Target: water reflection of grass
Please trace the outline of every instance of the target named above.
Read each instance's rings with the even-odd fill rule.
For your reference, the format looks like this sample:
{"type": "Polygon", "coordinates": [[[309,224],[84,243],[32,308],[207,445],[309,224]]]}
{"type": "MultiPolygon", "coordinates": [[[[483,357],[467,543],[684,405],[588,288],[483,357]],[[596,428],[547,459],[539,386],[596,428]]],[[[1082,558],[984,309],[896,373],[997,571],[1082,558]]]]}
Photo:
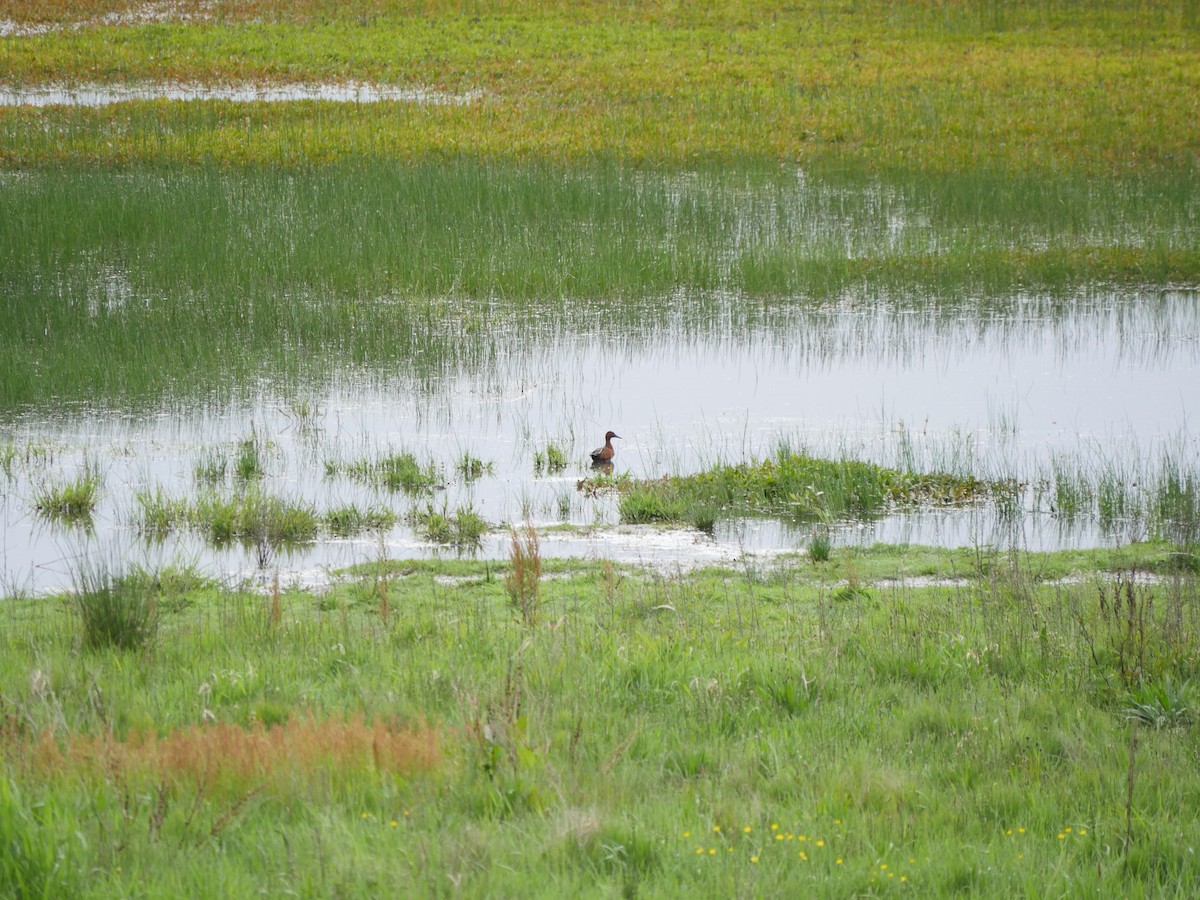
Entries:
{"type": "Polygon", "coordinates": [[[536,619],[514,607],[505,563],[369,562],[321,595],[289,590],[271,618],[265,597],[200,581],[146,580],[158,621],[140,649],[87,649],[70,598],[5,599],[0,634],[0,692],[6,701],[0,825],[12,849],[0,866],[4,889],[27,876],[56,896],[174,895],[267,884],[282,891],[371,893],[383,879],[415,894],[526,895],[534,884],[550,895],[714,896],[735,883],[748,895],[868,895],[904,885],[923,896],[1044,894],[1169,895],[1200,878],[1187,799],[1200,790],[1191,738],[1200,672],[1189,631],[1200,602],[1194,574],[1168,574],[1167,547],[1140,544],[1112,550],[1044,555],[986,549],[877,548],[847,551],[822,564],[712,570],[674,576],[596,563],[550,561],[540,581],[536,619]],[[381,615],[378,583],[385,567],[390,614],[381,615]],[[862,589],[839,600],[835,592],[852,574],[862,589]]]}
{"type": "Polygon", "coordinates": [[[0,305],[0,406],[78,399],[118,404],[201,397],[268,378],[281,387],[321,379],[350,365],[406,374],[425,386],[460,368],[487,373],[519,335],[522,346],[536,335],[603,328],[613,334],[703,337],[717,327],[793,340],[794,313],[853,296],[880,299],[895,307],[993,319],[996,306],[1036,291],[1045,317],[1069,312],[1080,291],[1100,283],[1140,285],[1200,281],[1196,229],[1186,201],[1198,192],[1191,174],[1128,177],[1097,184],[1073,175],[1012,179],[978,173],[933,180],[841,177],[818,183],[767,167],[679,175],[599,165],[575,169],[460,161],[400,168],[364,162],[299,172],[180,170],[31,173],[3,185],[7,215],[0,218],[0,278],[11,301],[0,305]]]}

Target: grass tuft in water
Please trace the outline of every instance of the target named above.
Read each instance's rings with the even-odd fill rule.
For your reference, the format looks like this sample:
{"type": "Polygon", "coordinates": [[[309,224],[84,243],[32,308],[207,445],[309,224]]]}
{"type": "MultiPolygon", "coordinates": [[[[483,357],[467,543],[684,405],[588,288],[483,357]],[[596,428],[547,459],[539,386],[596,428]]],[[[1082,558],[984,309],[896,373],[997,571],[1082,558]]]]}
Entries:
{"type": "Polygon", "coordinates": [[[540,476],[544,474],[559,474],[567,468],[567,457],[565,451],[555,443],[548,443],[544,450],[534,451],[534,469],[535,475],[540,476]]]}
{"type": "Polygon", "coordinates": [[[465,452],[455,465],[455,470],[465,482],[475,481],[487,474],[491,474],[493,470],[493,464],[482,460],[465,452]]]}
{"type": "Polygon", "coordinates": [[[344,473],[357,480],[383,486],[389,490],[412,494],[427,492],[439,486],[441,482],[436,466],[432,461],[422,465],[413,453],[399,452],[376,460],[362,459],[346,464],[330,461],[326,462],[326,473],[330,475],[344,473]]]}
{"type": "Polygon", "coordinates": [[[231,495],[207,494],[196,500],[169,498],[159,487],[153,492],[140,492],[136,499],[142,510],[138,524],[144,534],[160,537],[180,528],[198,529],[212,544],[220,545],[233,540],[273,547],[310,541],[317,536],[321,521],[314,508],[306,503],[292,502],[264,493],[255,485],[244,492],[231,495]]]}
{"type": "Polygon", "coordinates": [[[365,531],[382,531],[393,527],[397,521],[397,516],[390,510],[382,507],[374,506],[362,509],[353,504],[349,504],[328,511],[323,515],[322,519],[331,532],[337,536],[346,537],[365,531]]]}
{"type": "Polygon", "coordinates": [[[267,444],[255,431],[239,442],[233,468],[235,479],[239,482],[243,483],[262,478],[266,473],[266,465],[265,460],[267,449],[267,444]]]}
{"type": "Polygon", "coordinates": [[[46,519],[59,522],[87,524],[96,505],[101,482],[99,474],[89,466],[74,480],[68,482],[42,485],[34,499],[36,511],[46,519]]]}
{"type": "Polygon", "coordinates": [[[202,486],[211,488],[222,484],[226,479],[229,468],[229,462],[225,454],[215,449],[207,448],[201,452],[200,458],[193,465],[193,474],[196,481],[202,486]]]}
{"type": "Polygon", "coordinates": [[[830,558],[833,545],[831,531],[827,525],[822,524],[813,527],[808,547],[810,559],[814,562],[827,562],[830,558]]]}
{"type": "Polygon", "coordinates": [[[470,508],[459,506],[452,515],[444,507],[439,511],[430,503],[423,508],[413,509],[408,516],[409,524],[426,540],[436,543],[451,545],[461,549],[473,548],[479,546],[482,536],[488,529],[487,522],[470,508]]]}

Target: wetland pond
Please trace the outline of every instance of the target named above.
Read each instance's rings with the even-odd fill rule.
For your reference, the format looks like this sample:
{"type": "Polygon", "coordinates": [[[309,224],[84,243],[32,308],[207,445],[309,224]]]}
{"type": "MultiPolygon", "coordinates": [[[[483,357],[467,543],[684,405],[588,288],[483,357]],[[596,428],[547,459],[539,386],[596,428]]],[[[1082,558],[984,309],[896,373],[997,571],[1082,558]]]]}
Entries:
{"type": "MultiPolygon", "coordinates": [[[[270,352],[259,370],[226,383],[190,379],[186,358],[197,345],[162,331],[167,369],[177,357],[180,381],[130,399],[102,381],[132,353],[149,353],[141,339],[70,388],[38,393],[21,382],[0,425],[0,562],[6,594],[68,588],[83,561],[156,567],[189,565],[218,578],[320,584],[340,567],[377,560],[440,556],[508,559],[511,525],[534,524],[544,557],[580,557],[678,567],[759,559],[805,550],[813,522],[719,516],[710,530],[621,524],[617,492],[578,489],[593,473],[587,455],[609,429],[619,433],[615,470],[637,480],[696,473],[718,464],[767,459],[781,446],[832,459],[852,458],[899,469],[1017,480],[1025,485],[1016,510],[987,503],[894,512],[872,520],[832,522],[833,545],[892,543],[1046,549],[1108,545],[1147,537],[1149,524],[1132,495],[1166,468],[1194,479],[1200,448],[1191,427],[1200,417],[1200,297],[1191,287],[1111,287],[967,296],[936,304],[884,285],[814,300],[693,287],[571,304],[526,305],[516,314],[494,297],[425,300],[426,332],[396,336],[388,354],[368,354],[360,344],[301,340],[276,306],[266,329],[287,336],[283,356],[314,361],[274,377],[270,352]],[[210,540],[191,528],[146,535],[146,497],[176,500],[246,490],[324,512],[341,508],[390,512],[385,528],[268,547],[210,540]],[[477,545],[466,550],[430,541],[407,518],[412,510],[451,513],[472,510],[490,526],[477,545]],[[407,493],[348,475],[357,464],[401,453],[434,473],[432,490],[407,493]],[[92,515],[70,523],[38,512],[39,495],[82,477],[93,478],[97,491],[92,515]],[[1115,514],[1096,517],[1087,505],[1068,508],[1063,490],[1084,483],[1121,484],[1129,493],[1115,514]],[[566,466],[546,465],[551,448],[562,451],[566,466]],[[237,474],[248,452],[252,472],[237,474]]],[[[206,297],[192,269],[179,302],[138,277],[139,251],[105,252],[64,239],[73,249],[25,263],[27,278],[8,281],[10,321],[17,304],[65,302],[85,325],[145,307],[166,315],[206,297]],[[73,272],[55,282],[49,270],[73,272]]],[[[32,383],[57,367],[46,348],[34,348],[32,383]]],[[[894,220],[876,236],[882,244],[896,241],[894,220]]],[[[323,302],[300,298],[289,314],[323,302]]],[[[231,360],[254,349],[224,347],[231,360]]],[[[73,352],[87,356],[86,335],[73,352]]]]}

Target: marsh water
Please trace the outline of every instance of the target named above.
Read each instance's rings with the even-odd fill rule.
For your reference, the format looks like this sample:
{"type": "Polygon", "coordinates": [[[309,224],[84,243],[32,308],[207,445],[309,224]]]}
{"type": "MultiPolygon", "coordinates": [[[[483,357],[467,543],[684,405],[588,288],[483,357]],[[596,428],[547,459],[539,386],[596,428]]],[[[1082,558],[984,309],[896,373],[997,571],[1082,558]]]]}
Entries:
{"type": "MultiPolygon", "coordinates": [[[[579,490],[579,481],[593,475],[587,455],[609,429],[619,433],[615,470],[637,479],[695,473],[714,465],[765,459],[783,445],[819,456],[859,459],[907,470],[1017,479],[1026,484],[1017,514],[988,505],[900,512],[877,520],[834,522],[834,544],[893,543],[1045,549],[1112,544],[1148,536],[1145,518],[1066,515],[1048,485],[1080,471],[1132,484],[1151,479],[1164,460],[1192,473],[1200,456],[1200,294],[1190,287],[1096,285],[987,295],[949,286],[935,303],[910,286],[841,288],[821,297],[690,287],[633,296],[623,287],[578,304],[526,303],[514,311],[495,295],[422,300],[423,335],[390,333],[395,295],[373,294],[363,313],[384,353],[359,337],[344,343],[297,336],[299,311],[333,301],[283,287],[289,307],[260,307],[297,320],[266,323],[288,345],[256,370],[222,332],[206,350],[202,332],[222,325],[198,318],[186,337],[168,329],[131,342],[110,359],[111,335],[92,348],[88,336],[117,316],[130,330],[167,315],[187,316],[229,292],[258,290],[244,280],[199,291],[207,261],[150,285],[138,270],[156,255],[121,245],[116,253],[98,236],[80,251],[21,256],[29,277],[7,281],[9,317],[43,345],[5,386],[13,398],[0,425],[6,463],[0,478],[0,565],[4,591],[44,592],[67,586],[84,559],[148,566],[191,565],[215,577],[319,584],[341,567],[377,559],[459,555],[507,559],[510,525],[531,522],[540,532],[542,556],[601,558],[671,567],[746,560],[749,564],[806,548],[812,523],[719,517],[711,533],[688,528],[621,525],[616,492],[579,490]],[[139,494],[187,498],[210,489],[196,475],[204,459],[232,459],[251,436],[262,446],[263,492],[324,511],[349,504],[393,510],[471,508],[492,526],[478,547],[465,550],[424,541],[410,525],[285,547],[214,546],[187,530],[152,539],[142,535],[139,494]],[[410,496],[337,474],[337,466],[402,452],[435,466],[440,484],[430,495],[410,496]],[[88,523],[48,520],[35,510],[38,492],[86,471],[99,476],[99,501],[88,523]],[[25,321],[19,311],[61,302],[74,318],[73,357],[61,355],[60,319],[25,321]],[[127,397],[112,372],[155,368],[182,373],[168,388],[153,380],[127,397]],[[197,346],[234,374],[226,381],[191,378],[197,346]],[[566,469],[550,472],[535,463],[551,444],[565,451],[566,469]],[[487,465],[481,477],[469,479],[455,468],[466,454],[487,465]],[[76,380],[58,382],[62,358],[84,360],[76,380]]],[[[908,219],[891,214],[873,239],[878,246],[905,242],[908,219]]],[[[852,222],[840,254],[861,252],[852,222]]],[[[336,298],[338,309],[356,302],[353,284],[336,298]]]]}

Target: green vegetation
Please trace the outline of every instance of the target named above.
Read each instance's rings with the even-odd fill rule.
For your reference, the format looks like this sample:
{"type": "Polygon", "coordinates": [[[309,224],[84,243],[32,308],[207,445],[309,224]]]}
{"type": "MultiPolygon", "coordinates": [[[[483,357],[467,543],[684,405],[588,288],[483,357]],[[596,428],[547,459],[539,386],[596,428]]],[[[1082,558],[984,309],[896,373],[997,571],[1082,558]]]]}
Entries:
{"type": "Polygon", "coordinates": [[[534,472],[536,476],[559,474],[566,469],[568,461],[566,452],[556,443],[551,442],[547,444],[544,450],[534,451],[534,472]]]}
{"type": "Polygon", "coordinates": [[[977,502],[1019,490],[1018,486],[1006,483],[986,483],[974,478],[953,475],[908,473],[850,460],[835,461],[816,458],[784,448],[771,460],[733,465],[720,465],[697,475],[667,477],[653,481],[621,482],[621,520],[628,522],[689,522],[708,527],[718,512],[725,515],[751,514],[779,516],[795,521],[877,517],[901,505],[940,506],[977,502]]]}
{"type": "Polygon", "coordinates": [[[89,650],[138,650],[146,647],[153,638],[157,627],[157,599],[154,581],[137,572],[116,576],[105,566],[82,569],[77,578],[78,584],[72,598],[82,626],[82,645],[89,650]]]}
{"type": "Polygon", "coordinates": [[[390,529],[397,523],[397,517],[391,510],[375,506],[363,509],[351,504],[328,511],[322,518],[333,535],[345,537],[369,530],[377,531],[390,529]]]}
{"type": "MultiPolygon", "coordinates": [[[[0,218],[0,410],[84,400],[122,408],[251,391],[266,378],[282,394],[319,384],[350,366],[406,376],[428,390],[449,370],[487,377],[504,347],[531,354],[543,336],[594,328],[600,309],[606,326],[633,341],[682,321],[693,335],[708,321],[788,339],[804,324],[814,355],[834,353],[820,326],[831,302],[871,303],[894,317],[920,310],[931,327],[969,315],[987,317],[1019,293],[1031,315],[1064,316],[1108,290],[1200,281],[1200,241],[1190,200],[1200,192],[1192,174],[1174,173],[1099,180],[1070,175],[1014,178],[976,172],[936,179],[843,177],[816,182],[773,167],[681,173],[598,165],[567,170],[539,164],[516,166],[461,161],[405,167],[363,162],[295,172],[174,169],[136,174],[73,169],[29,173],[1,184],[8,215],[0,218]]],[[[233,464],[265,464],[261,446],[250,442],[233,464]]]]}
{"type": "Polygon", "coordinates": [[[820,0],[799,5],[770,0],[731,4],[510,2],[394,4],[373,0],[338,6],[323,2],[180,3],[177,20],[102,24],[99,15],[134,3],[95,0],[85,4],[30,3],[5,11],[17,23],[93,23],[3,40],[4,81],[16,86],[71,83],[371,81],[434,90],[467,98],[467,102],[351,104],[134,103],[98,108],[11,109],[0,116],[0,161],[11,167],[179,162],[306,165],[354,158],[551,160],[572,163],[600,158],[676,167],[757,160],[786,161],[820,169],[945,172],[975,169],[1102,174],[1192,166],[1200,149],[1194,101],[1200,94],[1200,16],[1192,0],[1148,0],[1095,4],[1066,0],[969,0],[954,3],[820,0]]]}
{"type": "Polygon", "coordinates": [[[288,501],[282,498],[264,493],[258,486],[253,485],[242,492],[226,495],[206,492],[195,499],[167,497],[160,489],[136,494],[136,500],[140,508],[139,526],[146,535],[161,536],[177,529],[190,528],[198,530],[212,543],[218,545],[234,540],[271,548],[310,541],[316,538],[322,520],[309,504],[288,501]]]}
{"type": "Polygon", "coordinates": [[[460,549],[470,549],[478,546],[484,533],[489,529],[486,521],[471,509],[467,507],[458,507],[452,515],[443,507],[439,512],[431,503],[422,508],[415,508],[408,514],[408,521],[424,539],[436,543],[453,545],[460,549]]]}
{"type": "MultiPolygon", "coordinates": [[[[1197,747],[1200,695],[1200,478],[1190,445],[1175,457],[1119,469],[1054,458],[1028,485],[984,480],[963,464],[936,475],[794,453],[648,482],[605,474],[579,483],[584,497],[617,490],[624,522],[685,522],[710,530],[719,515],[770,515],[803,525],[808,554],[681,574],[543,558],[535,530],[514,528],[508,562],[366,560],[322,593],[273,588],[267,597],[179,570],[147,572],[120,561],[78,573],[74,589],[54,597],[0,597],[0,896],[374,896],[400,885],[413,896],[1193,896],[1200,881],[1197,747]],[[1152,535],[1156,542],[1048,555],[990,548],[849,547],[830,526],[900,507],[978,502],[1152,535]]],[[[497,360],[536,359],[555,340],[610,338],[631,355],[656,340],[802,342],[813,360],[837,357],[826,317],[846,308],[932,330],[966,320],[997,330],[1024,316],[1052,322],[1100,301],[1122,335],[1127,298],[1200,284],[1200,13],[1194,0],[963,0],[688,3],[208,0],[38,0],[5,7],[0,48],[2,86],[372,82],[436,91],[423,99],[365,104],[131,101],[102,107],[0,107],[0,423],[164,411],[274,394],[319,459],[323,387],[349,374],[435,395],[459,378],[496,397],[497,360]]],[[[271,444],[254,427],[237,445],[203,449],[192,464],[197,497],[142,492],[133,521],[147,537],[184,529],[260,551],[396,525],[387,506],[320,508],[270,494],[271,444]]],[[[489,527],[471,507],[434,506],[438,462],[390,450],[325,470],[413,498],[404,520],[424,538],[471,554],[489,527]]],[[[3,483],[39,485],[31,503],[44,518],[87,522],[101,485],[93,466],[73,481],[53,481],[58,447],[17,441],[0,437],[3,483]]],[[[533,451],[536,475],[565,471],[574,440],[533,451]]],[[[468,453],[446,464],[464,484],[487,475],[489,464],[468,453]]],[[[1179,341],[1178,322],[1165,314],[1151,326],[1161,344],[1179,341]]]]}
{"type": "Polygon", "coordinates": [[[493,469],[492,463],[486,462],[465,452],[455,465],[455,470],[464,482],[475,481],[487,474],[491,474],[493,469]]]}
{"type": "Polygon", "coordinates": [[[747,894],[839,896],[904,888],[925,896],[1063,894],[1186,896],[1200,874],[1191,848],[1200,836],[1187,799],[1200,788],[1192,761],[1199,666],[1193,629],[1200,598],[1194,576],[1147,577],[1167,569],[1169,548],[1146,544],[1102,553],[1036,554],[892,548],[846,551],[827,563],[701,572],[674,579],[606,564],[553,564],[554,578],[519,577],[515,565],[399,561],[376,564],[319,596],[291,591],[272,599],[196,583],[181,604],[161,605],[157,635],[143,650],[78,653],[80,632],[58,599],[6,600],[0,607],[0,690],[6,717],[0,823],[19,849],[3,855],[5,886],[39,883],[80,896],[148,894],[242,895],[264,890],[367,892],[382,882],[406,884],[413,895],[581,894],[710,895],[736,884],[747,894]],[[512,592],[519,583],[537,587],[536,616],[524,615],[512,592]]]}
{"type": "Polygon", "coordinates": [[[96,504],[101,484],[101,476],[91,466],[87,466],[74,480],[58,483],[48,483],[41,486],[34,499],[34,506],[39,515],[49,520],[70,523],[88,524],[96,504]]]}
{"type": "Polygon", "coordinates": [[[422,465],[412,453],[402,452],[388,455],[375,460],[364,458],[348,463],[326,462],[327,475],[345,474],[363,482],[377,484],[390,490],[412,495],[428,492],[441,484],[441,480],[433,461],[422,465]]]}

